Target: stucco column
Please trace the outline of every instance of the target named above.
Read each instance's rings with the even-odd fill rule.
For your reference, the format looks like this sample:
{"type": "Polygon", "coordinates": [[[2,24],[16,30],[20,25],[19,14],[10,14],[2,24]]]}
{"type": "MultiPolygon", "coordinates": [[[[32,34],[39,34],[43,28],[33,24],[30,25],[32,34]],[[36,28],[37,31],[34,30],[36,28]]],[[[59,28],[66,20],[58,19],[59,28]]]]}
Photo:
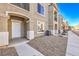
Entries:
{"type": "Polygon", "coordinates": [[[58,11],[57,13],[57,28],[56,33],[58,34],[59,27],[59,23],[58,20],[59,22],[58,15],[58,11]]]}
{"type": "Polygon", "coordinates": [[[29,19],[29,30],[27,32],[27,38],[31,40],[32,39],[34,39],[34,23],[33,19],[29,19]]]}
{"type": "Polygon", "coordinates": [[[8,40],[9,42],[8,37],[8,17],[4,16],[6,15],[1,15],[3,16],[0,16],[0,46],[8,45],[9,44],[8,40]]]}

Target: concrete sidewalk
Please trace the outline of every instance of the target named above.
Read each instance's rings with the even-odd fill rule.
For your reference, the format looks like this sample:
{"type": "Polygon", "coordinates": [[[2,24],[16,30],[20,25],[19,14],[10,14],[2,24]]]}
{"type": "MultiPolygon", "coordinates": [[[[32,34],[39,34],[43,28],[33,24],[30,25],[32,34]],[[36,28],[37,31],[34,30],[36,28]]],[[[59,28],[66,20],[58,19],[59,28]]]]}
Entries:
{"type": "Polygon", "coordinates": [[[18,46],[15,46],[15,48],[19,56],[45,56],[39,52],[27,44],[25,43],[18,46]]]}
{"type": "Polygon", "coordinates": [[[79,32],[73,31],[69,31],[68,34],[68,40],[67,47],[66,56],[79,56],[79,32]]]}

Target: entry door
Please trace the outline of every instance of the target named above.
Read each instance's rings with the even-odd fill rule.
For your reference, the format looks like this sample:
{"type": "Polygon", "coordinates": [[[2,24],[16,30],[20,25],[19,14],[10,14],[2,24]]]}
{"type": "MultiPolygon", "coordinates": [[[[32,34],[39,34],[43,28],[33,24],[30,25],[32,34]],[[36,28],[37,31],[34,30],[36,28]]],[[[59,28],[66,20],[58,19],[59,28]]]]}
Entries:
{"type": "Polygon", "coordinates": [[[12,38],[14,38],[21,37],[21,21],[12,21],[12,38]]]}

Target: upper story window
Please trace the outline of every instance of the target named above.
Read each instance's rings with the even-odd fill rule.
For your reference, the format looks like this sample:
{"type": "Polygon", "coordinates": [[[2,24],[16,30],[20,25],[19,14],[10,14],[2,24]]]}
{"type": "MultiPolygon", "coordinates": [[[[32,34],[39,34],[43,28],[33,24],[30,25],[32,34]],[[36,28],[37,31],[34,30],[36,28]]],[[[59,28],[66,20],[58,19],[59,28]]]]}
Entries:
{"type": "Polygon", "coordinates": [[[22,8],[29,11],[30,9],[29,3],[12,3],[12,4],[22,8]]]}
{"type": "Polygon", "coordinates": [[[57,12],[54,12],[54,19],[57,23],[57,12]]]}
{"type": "Polygon", "coordinates": [[[57,30],[57,24],[55,24],[55,30],[57,30]]]}
{"type": "Polygon", "coordinates": [[[49,5],[48,8],[49,11],[52,11],[53,9],[53,5],[49,5]]]}
{"type": "Polygon", "coordinates": [[[42,6],[42,5],[38,3],[37,6],[37,12],[41,13],[40,14],[44,15],[44,6],[42,6]]]}

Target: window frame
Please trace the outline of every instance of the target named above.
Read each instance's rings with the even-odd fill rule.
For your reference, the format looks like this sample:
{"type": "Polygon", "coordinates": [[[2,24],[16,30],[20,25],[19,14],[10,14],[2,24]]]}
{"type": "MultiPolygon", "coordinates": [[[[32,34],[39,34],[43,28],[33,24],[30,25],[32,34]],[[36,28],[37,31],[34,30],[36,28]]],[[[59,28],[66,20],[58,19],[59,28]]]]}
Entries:
{"type": "Polygon", "coordinates": [[[45,16],[45,7],[39,3],[38,2],[37,6],[37,11],[41,16],[45,16]],[[38,6],[39,4],[43,9],[43,15],[42,13],[38,11],[38,9],[40,9],[38,6]]]}
{"type": "Polygon", "coordinates": [[[45,31],[45,22],[39,21],[37,19],[37,33],[44,33],[45,31]],[[40,27],[42,23],[43,27],[44,32],[43,30],[43,32],[38,30],[38,25],[39,27],[38,21],[40,23],[40,27]]]}

